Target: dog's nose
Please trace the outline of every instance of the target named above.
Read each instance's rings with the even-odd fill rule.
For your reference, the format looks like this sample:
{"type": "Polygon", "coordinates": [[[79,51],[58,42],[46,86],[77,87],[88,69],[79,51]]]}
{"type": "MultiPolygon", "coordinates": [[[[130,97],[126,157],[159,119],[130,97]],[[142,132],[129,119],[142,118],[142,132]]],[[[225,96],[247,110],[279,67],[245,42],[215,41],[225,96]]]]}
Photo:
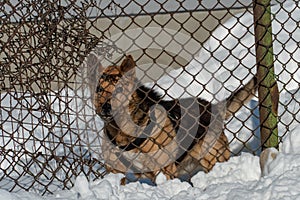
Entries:
{"type": "Polygon", "coordinates": [[[107,117],[112,115],[111,111],[112,113],[112,111],[110,103],[107,103],[106,101],[106,103],[102,105],[101,114],[102,116],[107,117]]]}

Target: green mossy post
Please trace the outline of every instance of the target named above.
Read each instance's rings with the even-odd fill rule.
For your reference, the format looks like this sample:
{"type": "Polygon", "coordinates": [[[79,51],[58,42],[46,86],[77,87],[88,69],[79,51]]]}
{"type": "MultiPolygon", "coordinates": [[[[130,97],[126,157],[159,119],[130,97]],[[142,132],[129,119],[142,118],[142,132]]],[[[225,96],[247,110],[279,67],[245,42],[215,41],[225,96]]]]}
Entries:
{"type": "Polygon", "coordinates": [[[261,143],[263,149],[270,147],[278,148],[278,131],[277,124],[279,93],[275,75],[274,70],[273,48],[272,43],[271,11],[270,0],[254,0],[254,13],[255,35],[256,55],[257,69],[257,73],[259,85],[258,91],[259,103],[260,120],[261,128],[260,127],[261,135],[261,143]]]}

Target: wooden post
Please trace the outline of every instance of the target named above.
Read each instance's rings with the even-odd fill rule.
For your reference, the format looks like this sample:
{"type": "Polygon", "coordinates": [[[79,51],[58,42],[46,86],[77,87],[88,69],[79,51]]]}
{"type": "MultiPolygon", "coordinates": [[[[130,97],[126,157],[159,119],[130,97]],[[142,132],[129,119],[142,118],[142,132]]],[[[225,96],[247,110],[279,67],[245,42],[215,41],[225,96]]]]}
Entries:
{"type": "Polygon", "coordinates": [[[271,11],[270,0],[254,0],[254,14],[255,36],[256,53],[257,71],[259,85],[258,89],[259,105],[260,119],[261,129],[260,127],[261,135],[261,143],[263,149],[270,147],[278,148],[278,131],[277,124],[279,93],[275,75],[274,70],[273,48],[272,43],[271,11]]]}

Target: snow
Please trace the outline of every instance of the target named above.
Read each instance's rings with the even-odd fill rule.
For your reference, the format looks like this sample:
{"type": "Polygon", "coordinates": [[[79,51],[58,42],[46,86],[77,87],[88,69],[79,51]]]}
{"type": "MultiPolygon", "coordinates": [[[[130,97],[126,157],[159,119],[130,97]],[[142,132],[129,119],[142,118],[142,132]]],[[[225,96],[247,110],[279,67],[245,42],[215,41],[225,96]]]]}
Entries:
{"type": "MultiPolygon", "coordinates": [[[[254,38],[253,15],[249,12],[245,12],[236,15],[217,28],[201,49],[197,57],[189,63],[185,70],[181,69],[171,71],[169,75],[159,80],[157,90],[163,93],[164,89],[168,89],[169,98],[175,98],[193,95],[200,95],[206,99],[213,100],[220,100],[231,93],[223,88],[230,88],[232,92],[238,85],[239,87],[241,79],[244,84],[249,81],[252,76],[249,72],[256,73],[255,43],[254,38]],[[187,87],[187,91],[182,91],[182,87],[187,87]],[[221,94],[216,96],[219,92],[221,88],[221,94]],[[176,82],[174,84],[174,78],[176,78],[176,82]]],[[[281,5],[272,6],[272,11],[274,14],[275,18],[272,22],[272,30],[274,34],[274,42],[273,46],[275,57],[274,64],[280,91],[297,89],[299,87],[300,77],[299,65],[300,59],[300,51],[299,47],[300,37],[300,30],[297,24],[300,20],[299,9],[299,2],[287,1],[281,5]]]]}
{"type": "MultiPolygon", "coordinates": [[[[121,200],[126,199],[163,199],[181,200],[186,199],[197,200],[216,199],[220,200],[225,199],[235,200],[246,199],[300,199],[300,141],[299,132],[300,128],[299,119],[300,107],[298,99],[300,98],[299,84],[299,73],[294,75],[294,82],[288,83],[292,75],[285,73],[280,73],[281,89],[279,112],[280,117],[279,132],[283,136],[283,141],[278,151],[273,149],[266,153],[266,158],[261,171],[260,157],[244,152],[238,156],[232,157],[228,162],[216,164],[212,171],[207,174],[200,172],[192,178],[193,187],[188,183],[177,179],[166,181],[164,177],[160,175],[156,187],[136,182],[121,186],[120,181],[124,176],[120,174],[108,174],[102,180],[88,181],[85,176],[78,176],[72,189],[55,192],[53,195],[43,196],[30,192],[21,192],[15,193],[0,189],[0,195],[2,199],[13,200],[48,200],[63,199],[67,200],[84,199],[88,200],[101,199],[121,200]],[[277,155],[272,157],[271,153],[277,155]]],[[[208,56],[206,61],[213,67],[208,69],[212,71],[225,66],[229,69],[235,71],[234,73],[242,75],[250,69],[244,66],[253,66],[252,54],[243,54],[243,46],[236,46],[237,57],[246,55],[245,59],[241,66],[237,64],[236,58],[232,57],[224,61],[222,66],[219,66],[217,61],[208,56]]],[[[289,40],[283,52],[276,50],[280,42],[275,43],[275,53],[278,54],[275,66],[281,72],[280,63],[284,63],[288,71],[294,72],[298,71],[297,57],[287,61],[288,50],[294,55],[299,54],[299,50],[295,44],[300,41],[289,40]]],[[[238,132],[238,136],[247,140],[256,129],[257,117],[255,119],[251,118],[244,124],[235,120],[229,123],[227,128],[238,132]]],[[[293,38],[300,39],[299,29],[292,29],[298,25],[292,21],[300,21],[299,15],[294,14],[299,11],[299,7],[294,10],[295,4],[283,4],[284,9],[294,11],[289,15],[294,18],[284,23],[287,31],[295,30],[293,38]]],[[[286,15],[283,11],[278,11],[275,17],[278,21],[275,24],[273,31],[278,32],[277,39],[283,41],[287,39],[286,32],[278,30],[279,20],[284,20],[286,15]]],[[[224,56],[225,47],[216,47],[217,41],[212,37],[207,43],[205,49],[215,49],[214,54],[218,56],[224,56]]],[[[198,78],[203,78],[203,83],[207,83],[210,79],[205,72],[200,74],[195,65],[198,60],[187,69],[198,78]]],[[[251,113],[245,109],[236,114],[238,118],[246,120],[251,113]]],[[[240,43],[250,47],[253,42],[249,36],[244,36],[240,43]]],[[[234,36],[224,38],[224,44],[235,44],[234,36]]],[[[240,25],[230,31],[238,34],[245,27],[240,25]]],[[[189,82],[189,75],[180,75],[183,84],[189,82]]],[[[223,27],[229,27],[235,23],[236,19],[230,19],[223,27]]],[[[241,145],[237,142],[233,143],[233,150],[240,151],[241,145]]],[[[218,72],[220,78],[227,78],[224,68],[218,72]]],[[[240,19],[242,23],[250,17],[249,12],[240,19]]],[[[225,83],[229,86],[233,86],[236,80],[232,79],[225,83]]],[[[224,29],[220,27],[213,34],[223,33],[224,29]]],[[[257,103],[254,99],[248,106],[254,108],[257,103]]],[[[8,130],[14,131],[14,126],[3,125],[8,130]]],[[[259,140],[258,135],[255,142],[250,141],[251,145],[255,146],[259,140]]],[[[76,106],[83,106],[82,102],[76,100],[76,106]]],[[[205,55],[206,51],[202,49],[198,55],[205,55]]],[[[28,143],[28,148],[39,148],[28,143]]],[[[2,110],[2,116],[5,117],[6,110],[2,110]]],[[[18,106],[18,102],[7,102],[18,106]]],[[[29,123],[33,122],[28,119],[21,118],[29,123]]],[[[169,81],[161,80],[162,85],[169,81]]],[[[173,74],[182,74],[174,70],[173,74]]],[[[217,88],[214,86],[209,86],[212,90],[217,88]]],[[[84,127],[83,119],[78,118],[82,123],[84,127]]],[[[86,140],[92,140],[86,135],[86,140]]],[[[29,102],[35,100],[28,98],[29,102]]],[[[279,7],[274,7],[275,12],[279,7]]],[[[225,134],[230,135],[230,130],[225,134]]],[[[243,25],[247,26],[247,20],[243,25]]],[[[53,108],[59,108],[53,104],[53,108]]],[[[191,89],[192,92],[197,90],[191,89]]],[[[36,149],[28,149],[33,151],[36,149]]]]}
{"type": "Polygon", "coordinates": [[[74,187],[70,190],[56,192],[55,194],[42,197],[32,193],[27,192],[17,193],[10,193],[4,190],[0,190],[1,197],[7,199],[37,200],[42,199],[64,199],[68,200],[83,199],[93,200],[94,199],[109,199],[113,200],[130,199],[134,200],[147,199],[170,199],[174,200],[191,199],[199,200],[210,199],[233,199],[239,200],[243,198],[254,199],[270,199],[274,200],[289,199],[300,199],[300,184],[298,180],[300,176],[300,153],[296,150],[300,148],[300,144],[297,138],[298,130],[296,129],[283,141],[282,150],[278,154],[276,159],[267,164],[270,170],[268,174],[262,177],[259,162],[259,157],[248,153],[243,153],[239,156],[233,157],[226,163],[218,163],[211,172],[207,174],[200,172],[192,178],[193,187],[186,182],[182,182],[177,179],[169,181],[163,181],[156,186],[152,186],[135,182],[120,187],[119,181],[124,176],[121,174],[109,174],[103,179],[92,182],[88,182],[84,176],[78,176],[74,187]]]}

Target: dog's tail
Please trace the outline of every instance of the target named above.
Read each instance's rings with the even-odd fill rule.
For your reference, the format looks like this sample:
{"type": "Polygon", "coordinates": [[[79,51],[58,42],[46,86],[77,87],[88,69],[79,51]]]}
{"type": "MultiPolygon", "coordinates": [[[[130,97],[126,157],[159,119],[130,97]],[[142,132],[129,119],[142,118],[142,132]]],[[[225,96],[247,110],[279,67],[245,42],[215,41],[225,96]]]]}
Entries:
{"type": "Polygon", "coordinates": [[[250,81],[241,88],[237,90],[227,98],[226,97],[225,103],[223,102],[226,106],[226,109],[224,115],[224,119],[228,119],[229,118],[235,113],[244,105],[248,102],[254,97],[258,87],[257,78],[256,74],[250,81]]]}

